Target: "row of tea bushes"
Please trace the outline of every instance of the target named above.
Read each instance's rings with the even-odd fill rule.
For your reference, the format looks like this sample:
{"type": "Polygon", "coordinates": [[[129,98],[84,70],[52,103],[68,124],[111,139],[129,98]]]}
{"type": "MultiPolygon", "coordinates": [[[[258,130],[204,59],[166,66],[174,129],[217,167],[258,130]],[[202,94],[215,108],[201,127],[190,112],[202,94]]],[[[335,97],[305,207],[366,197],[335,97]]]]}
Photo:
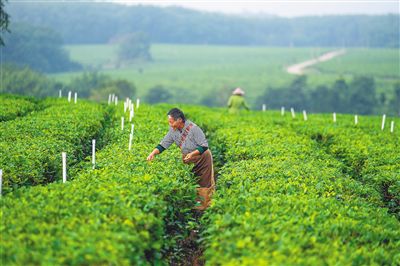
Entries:
{"type": "Polygon", "coordinates": [[[23,116],[39,108],[34,99],[26,97],[12,95],[4,94],[0,94],[0,122],[11,120],[17,117],[23,116]]]}
{"type": "Polygon", "coordinates": [[[81,160],[89,153],[92,139],[101,135],[107,120],[110,114],[108,109],[100,105],[82,101],[75,105],[68,103],[64,100],[52,99],[48,99],[41,103],[46,109],[31,114],[21,118],[0,123],[0,164],[3,171],[3,191],[7,192],[22,186],[44,184],[48,183],[61,178],[61,153],[66,151],[68,158],[68,165],[70,166],[75,164],[81,160]]]}
{"type": "Polygon", "coordinates": [[[398,132],[391,133],[387,131],[382,131],[377,125],[380,118],[363,117],[364,122],[362,126],[353,126],[346,124],[339,124],[327,126],[325,122],[321,119],[315,122],[309,124],[303,123],[292,123],[293,129],[298,132],[314,139],[322,145],[328,153],[344,163],[343,171],[350,174],[353,178],[363,183],[372,187],[380,193],[382,200],[394,215],[400,220],[400,154],[399,150],[400,144],[400,138],[398,132]]]}
{"type": "Polygon", "coordinates": [[[96,154],[96,166],[94,170],[89,160],[81,163],[79,172],[69,173],[69,181],[65,184],[57,182],[44,186],[28,187],[17,190],[1,198],[3,226],[1,228],[1,260],[7,265],[159,265],[166,264],[168,254],[176,247],[176,242],[183,237],[179,235],[185,228],[195,197],[195,181],[188,167],[180,162],[179,150],[172,148],[159,156],[152,162],[147,162],[146,157],[169,128],[164,118],[166,111],[162,108],[152,108],[141,105],[134,118],[135,128],[132,149],[128,151],[130,125],[125,125],[125,131],[121,130],[120,124],[121,110],[116,113],[114,127],[109,131],[111,142],[96,154]]]}
{"type": "Polygon", "coordinates": [[[203,218],[205,251],[206,262],[212,265],[275,265],[279,264],[292,265],[337,265],[387,265],[399,263],[400,234],[398,220],[387,212],[383,205],[378,192],[370,186],[353,179],[343,171],[343,163],[330,155],[308,136],[298,134],[292,130],[289,123],[283,123],[277,115],[253,114],[237,117],[217,115],[219,113],[205,114],[200,112],[196,114],[204,122],[216,121],[213,134],[214,140],[224,152],[223,157],[226,163],[220,170],[217,185],[217,190],[212,205],[203,218]]]}

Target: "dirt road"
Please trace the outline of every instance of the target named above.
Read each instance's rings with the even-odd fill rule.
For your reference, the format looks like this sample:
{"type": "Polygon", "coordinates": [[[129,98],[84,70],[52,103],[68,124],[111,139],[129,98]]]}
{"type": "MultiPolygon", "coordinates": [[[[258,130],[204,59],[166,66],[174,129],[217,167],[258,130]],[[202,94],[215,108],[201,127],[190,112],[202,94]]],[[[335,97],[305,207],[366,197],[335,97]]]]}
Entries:
{"type": "Polygon", "coordinates": [[[330,60],[335,57],[338,56],[342,55],[346,53],[346,50],[342,49],[343,50],[338,50],[329,52],[318,57],[314,59],[309,60],[287,67],[287,72],[291,74],[300,75],[304,74],[304,71],[306,68],[318,63],[330,60]]]}

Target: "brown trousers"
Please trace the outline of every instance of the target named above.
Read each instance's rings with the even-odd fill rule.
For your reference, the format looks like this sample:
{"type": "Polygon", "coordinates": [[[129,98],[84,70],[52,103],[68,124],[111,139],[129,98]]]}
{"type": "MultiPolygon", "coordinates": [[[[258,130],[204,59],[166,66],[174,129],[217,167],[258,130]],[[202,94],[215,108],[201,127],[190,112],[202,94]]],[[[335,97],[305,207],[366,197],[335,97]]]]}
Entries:
{"type": "Polygon", "coordinates": [[[187,163],[193,163],[194,165],[192,171],[199,179],[198,183],[200,187],[197,190],[197,202],[202,204],[194,209],[200,210],[204,210],[210,205],[211,201],[211,197],[215,189],[215,185],[213,163],[213,159],[211,151],[208,148],[203,154],[192,157],[192,159],[187,163]]]}

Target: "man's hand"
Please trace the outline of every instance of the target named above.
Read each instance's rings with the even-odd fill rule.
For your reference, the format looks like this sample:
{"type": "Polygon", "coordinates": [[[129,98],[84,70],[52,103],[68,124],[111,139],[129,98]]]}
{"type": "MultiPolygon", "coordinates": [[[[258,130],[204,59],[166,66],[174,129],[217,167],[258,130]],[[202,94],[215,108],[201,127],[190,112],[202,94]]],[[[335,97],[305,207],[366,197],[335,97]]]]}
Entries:
{"type": "Polygon", "coordinates": [[[147,161],[152,161],[154,158],[154,154],[152,153],[151,152],[147,158],[147,161]]]}
{"type": "Polygon", "coordinates": [[[154,159],[155,155],[159,154],[160,152],[157,148],[155,149],[151,152],[147,158],[147,161],[152,161],[154,159]]]}
{"type": "Polygon", "coordinates": [[[189,161],[193,156],[193,154],[192,153],[188,153],[184,158],[185,159],[183,159],[185,163],[189,162],[189,161]]]}

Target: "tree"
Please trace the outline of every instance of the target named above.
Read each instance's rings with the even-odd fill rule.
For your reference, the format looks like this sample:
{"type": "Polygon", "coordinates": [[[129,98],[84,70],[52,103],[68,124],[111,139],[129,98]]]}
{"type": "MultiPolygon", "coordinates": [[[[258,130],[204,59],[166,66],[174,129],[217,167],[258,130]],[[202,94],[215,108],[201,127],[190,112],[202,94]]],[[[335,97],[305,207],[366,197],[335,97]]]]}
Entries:
{"type": "Polygon", "coordinates": [[[148,38],[146,34],[140,32],[138,33],[133,33],[123,36],[120,45],[118,49],[118,57],[120,61],[151,61],[152,59],[150,52],[150,43],[148,38]]]}
{"type": "Polygon", "coordinates": [[[165,88],[161,85],[159,85],[150,89],[145,97],[145,101],[148,103],[152,104],[159,103],[165,103],[169,101],[172,97],[173,95],[165,88]]]}
{"type": "Polygon", "coordinates": [[[5,3],[8,0],[0,0],[0,29],[1,33],[0,40],[0,46],[4,46],[5,45],[4,41],[2,37],[5,32],[9,32],[8,25],[9,27],[9,17],[8,13],[6,13],[4,9],[5,3]]]}
{"type": "Polygon", "coordinates": [[[24,67],[22,68],[15,65],[7,64],[2,65],[2,80],[0,89],[0,93],[5,93],[18,94],[28,96],[41,97],[52,96],[56,96],[58,92],[57,88],[61,85],[52,81],[42,74],[38,72],[34,71],[28,67],[24,67]]]}
{"type": "Polygon", "coordinates": [[[23,66],[27,65],[34,70],[45,72],[55,72],[79,69],[81,65],[71,62],[67,53],[62,46],[63,41],[59,35],[54,31],[48,28],[36,27],[26,24],[13,24],[12,30],[12,34],[5,35],[5,41],[8,45],[4,49],[3,58],[4,62],[8,62],[23,66]]]}
{"type": "Polygon", "coordinates": [[[355,77],[350,85],[351,93],[349,105],[351,112],[361,114],[363,115],[372,114],[376,106],[377,102],[376,98],[375,83],[374,79],[370,77],[361,76],[359,77],[355,77]]]}
{"type": "Polygon", "coordinates": [[[400,82],[399,82],[395,84],[393,88],[394,95],[393,98],[390,103],[390,113],[392,113],[396,115],[400,116],[400,82]]]}
{"type": "Polygon", "coordinates": [[[113,80],[105,82],[102,86],[101,84],[99,89],[93,88],[90,92],[90,99],[98,101],[101,101],[107,98],[109,94],[113,94],[117,95],[121,99],[128,97],[133,99],[136,93],[136,87],[131,83],[125,80],[113,80]]]}
{"type": "Polygon", "coordinates": [[[100,90],[105,87],[107,83],[111,82],[111,78],[110,77],[103,74],[99,74],[98,72],[85,72],[79,77],[74,78],[71,82],[68,87],[75,91],[79,93],[80,97],[88,98],[94,90],[100,90]]]}

